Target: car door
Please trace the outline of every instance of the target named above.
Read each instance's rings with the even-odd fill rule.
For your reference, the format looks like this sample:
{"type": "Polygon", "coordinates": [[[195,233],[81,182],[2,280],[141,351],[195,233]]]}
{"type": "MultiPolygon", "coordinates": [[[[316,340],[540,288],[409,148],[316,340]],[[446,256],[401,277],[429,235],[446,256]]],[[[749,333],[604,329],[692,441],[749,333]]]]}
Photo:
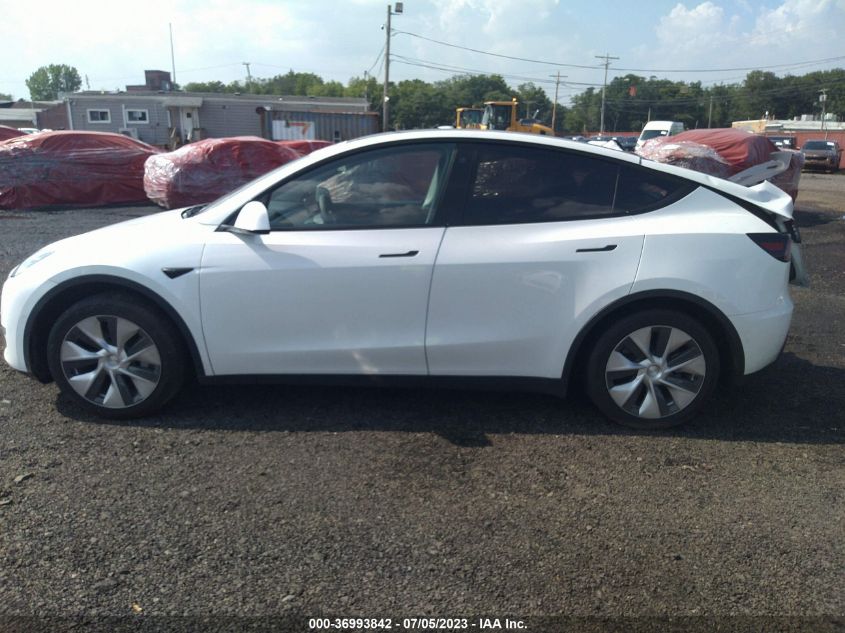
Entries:
{"type": "Polygon", "coordinates": [[[424,344],[426,309],[433,265],[444,230],[437,208],[454,152],[453,145],[427,143],[371,149],[333,159],[290,178],[258,197],[269,209],[271,231],[263,235],[245,235],[222,230],[215,232],[204,249],[200,279],[203,330],[214,374],[427,374],[424,344]]]}
{"type": "Polygon", "coordinates": [[[431,375],[510,376],[560,378],[569,347],[580,329],[600,308],[628,293],[634,281],[644,239],[635,213],[669,196],[668,189],[637,181],[627,164],[584,153],[510,143],[481,143],[460,153],[458,164],[468,185],[463,200],[463,215],[447,228],[437,260],[432,283],[426,344],[431,375]]]}

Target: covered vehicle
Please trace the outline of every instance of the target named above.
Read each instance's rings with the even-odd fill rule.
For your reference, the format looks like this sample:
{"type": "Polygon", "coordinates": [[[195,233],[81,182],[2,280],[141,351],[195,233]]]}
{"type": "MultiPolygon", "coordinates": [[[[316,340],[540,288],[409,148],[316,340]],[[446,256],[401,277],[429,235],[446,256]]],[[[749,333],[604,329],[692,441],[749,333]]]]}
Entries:
{"type": "Polygon", "coordinates": [[[57,205],[66,206],[92,206],[122,203],[142,202],[146,200],[143,184],[143,166],[146,159],[157,153],[158,149],[139,141],[119,134],[83,131],[55,131],[21,136],[0,143],[0,209],[34,208],[57,205]]]}
{"type": "Polygon", "coordinates": [[[15,128],[8,126],[0,125],[0,142],[13,138],[17,138],[27,133],[15,128]]]}
{"type": "Polygon", "coordinates": [[[819,169],[832,172],[838,171],[840,163],[842,151],[837,142],[825,140],[809,140],[800,148],[805,160],[804,168],[809,169],[819,169]]]}
{"type": "Polygon", "coordinates": [[[278,141],[274,141],[279,145],[292,149],[301,155],[306,155],[312,152],[332,145],[332,142],[321,140],[282,140],[278,141]]]}
{"type": "Polygon", "coordinates": [[[243,136],[226,138],[207,139],[186,145],[174,151],[155,155],[148,159],[144,168],[143,185],[148,199],[165,208],[174,208],[211,202],[217,198],[262,175],[311,151],[308,141],[276,142],[257,137],[243,136]]]}
{"type": "Polygon", "coordinates": [[[660,137],[649,140],[635,151],[644,158],[691,169],[722,178],[740,181],[751,178],[746,184],[768,180],[789,194],[794,200],[797,196],[798,182],[803,161],[801,155],[797,152],[780,149],[766,137],[735,128],[689,130],[670,137],[660,137]]]}

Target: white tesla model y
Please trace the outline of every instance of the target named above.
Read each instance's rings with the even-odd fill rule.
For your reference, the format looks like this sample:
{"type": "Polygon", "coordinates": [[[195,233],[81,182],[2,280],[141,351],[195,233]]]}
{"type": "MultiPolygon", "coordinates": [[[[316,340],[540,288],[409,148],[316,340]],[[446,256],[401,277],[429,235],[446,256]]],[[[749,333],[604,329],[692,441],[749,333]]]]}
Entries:
{"type": "Polygon", "coordinates": [[[2,315],[8,364],[43,381],[53,380],[84,408],[107,417],[143,416],[163,407],[191,373],[201,382],[260,379],[476,385],[492,384],[564,394],[576,377],[607,418],[640,428],[660,428],[680,423],[700,412],[718,383],[760,370],[778,357],[787,335],[793,308],[788,289],[790,278],[803,277],[790,197],[766,182],[750,187],[615,151],[552,138],[509,133],[436,130],[373,136],[332,146],[275,170],[207,206],[160,213],[66,239],[44,247],[13,270],[2,290],[2,315]]]}

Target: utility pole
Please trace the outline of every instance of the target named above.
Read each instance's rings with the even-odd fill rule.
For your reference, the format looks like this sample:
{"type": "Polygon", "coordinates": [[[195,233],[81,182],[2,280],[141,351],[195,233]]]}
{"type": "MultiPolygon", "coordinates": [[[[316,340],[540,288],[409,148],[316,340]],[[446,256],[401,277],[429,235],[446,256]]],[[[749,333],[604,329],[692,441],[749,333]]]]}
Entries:
{"type": "MultiPolygon", "coordinates": [[[[558,93],[561,77],[560,73],[561,72],[557,71],[556,76],[550,76],[556,78],[555,89],[555,94],[553,104],[553,108],[551,124],[552,130],[556,132],[556,126],[555,128],[556,118],[556,110],[558,99],[558,93]]],[[[564,75],[563,78],[568,77],[564,75]]]]}
{"type": "Polygon", "coordinates": [[[171,53],[172,73],[171,82],[171,86],[175,86],[176,82],[175,58],[174,51],[173,38],[172,23],[169,23],[170,43],[171,53]]]}
{"type": "MultiPolygon", "coordinates": [[[[822,105],[821,128],[822,131],[825,131],[826,102],[827,96],[826,89],[821,89],[819,99],[822,105]]],[[[825,140],[827,137],[825,135],[825,140]]]]}
{"type": "Polygon", "coordinates": [[[388,131],[389,125],[389,97],[388,93],[389,81],[390,46],[391,34],[391,16],[395,14],[403,14],[403,2],[397,2],[395,6],[395,11],[393,11],[391,5],[387,5],[386,39],[385,48],[385,56],[384,60],[385,74],[383,92],[383,131],[388,131]]]}
{"type": "Polygon", "coordinates": [[[709,107],[708,120],[708,129],[711,128],[712,115],[713,105],[713,97],[711,94],[710,99],[709,107]]]}
{"type": "Polygon", "coordinates": [[[607,52],[605,56],[594,56],[597,58],[604,60],[604,67],[605,69],[602,93],[601,118],[600,129],[600,135],[604,135],[605,104],[605,100],[607,77],[610,60],[616,60],[621,59],[618,57],[610,56],[607,52]]]}
{"type": "Polygon", "coordinates": [[[247,88],[249,92],[251,89],[252,79],[250,69],[251,62],[243,62],[242,65],[246,66],[247,76],[247,88]]]}

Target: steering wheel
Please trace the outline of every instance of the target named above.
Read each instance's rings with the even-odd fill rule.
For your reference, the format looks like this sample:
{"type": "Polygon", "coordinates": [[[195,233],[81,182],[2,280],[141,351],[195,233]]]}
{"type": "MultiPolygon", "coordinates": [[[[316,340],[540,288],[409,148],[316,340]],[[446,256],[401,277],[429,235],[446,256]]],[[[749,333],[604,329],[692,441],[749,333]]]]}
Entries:
{"type": "Polygon", "coordinates": [[[317,203],[323,224],[332,224],[336,223],[336,218],[330,193],[328,189],[321,186],[317,186],[315,194],[317,203]]]}

